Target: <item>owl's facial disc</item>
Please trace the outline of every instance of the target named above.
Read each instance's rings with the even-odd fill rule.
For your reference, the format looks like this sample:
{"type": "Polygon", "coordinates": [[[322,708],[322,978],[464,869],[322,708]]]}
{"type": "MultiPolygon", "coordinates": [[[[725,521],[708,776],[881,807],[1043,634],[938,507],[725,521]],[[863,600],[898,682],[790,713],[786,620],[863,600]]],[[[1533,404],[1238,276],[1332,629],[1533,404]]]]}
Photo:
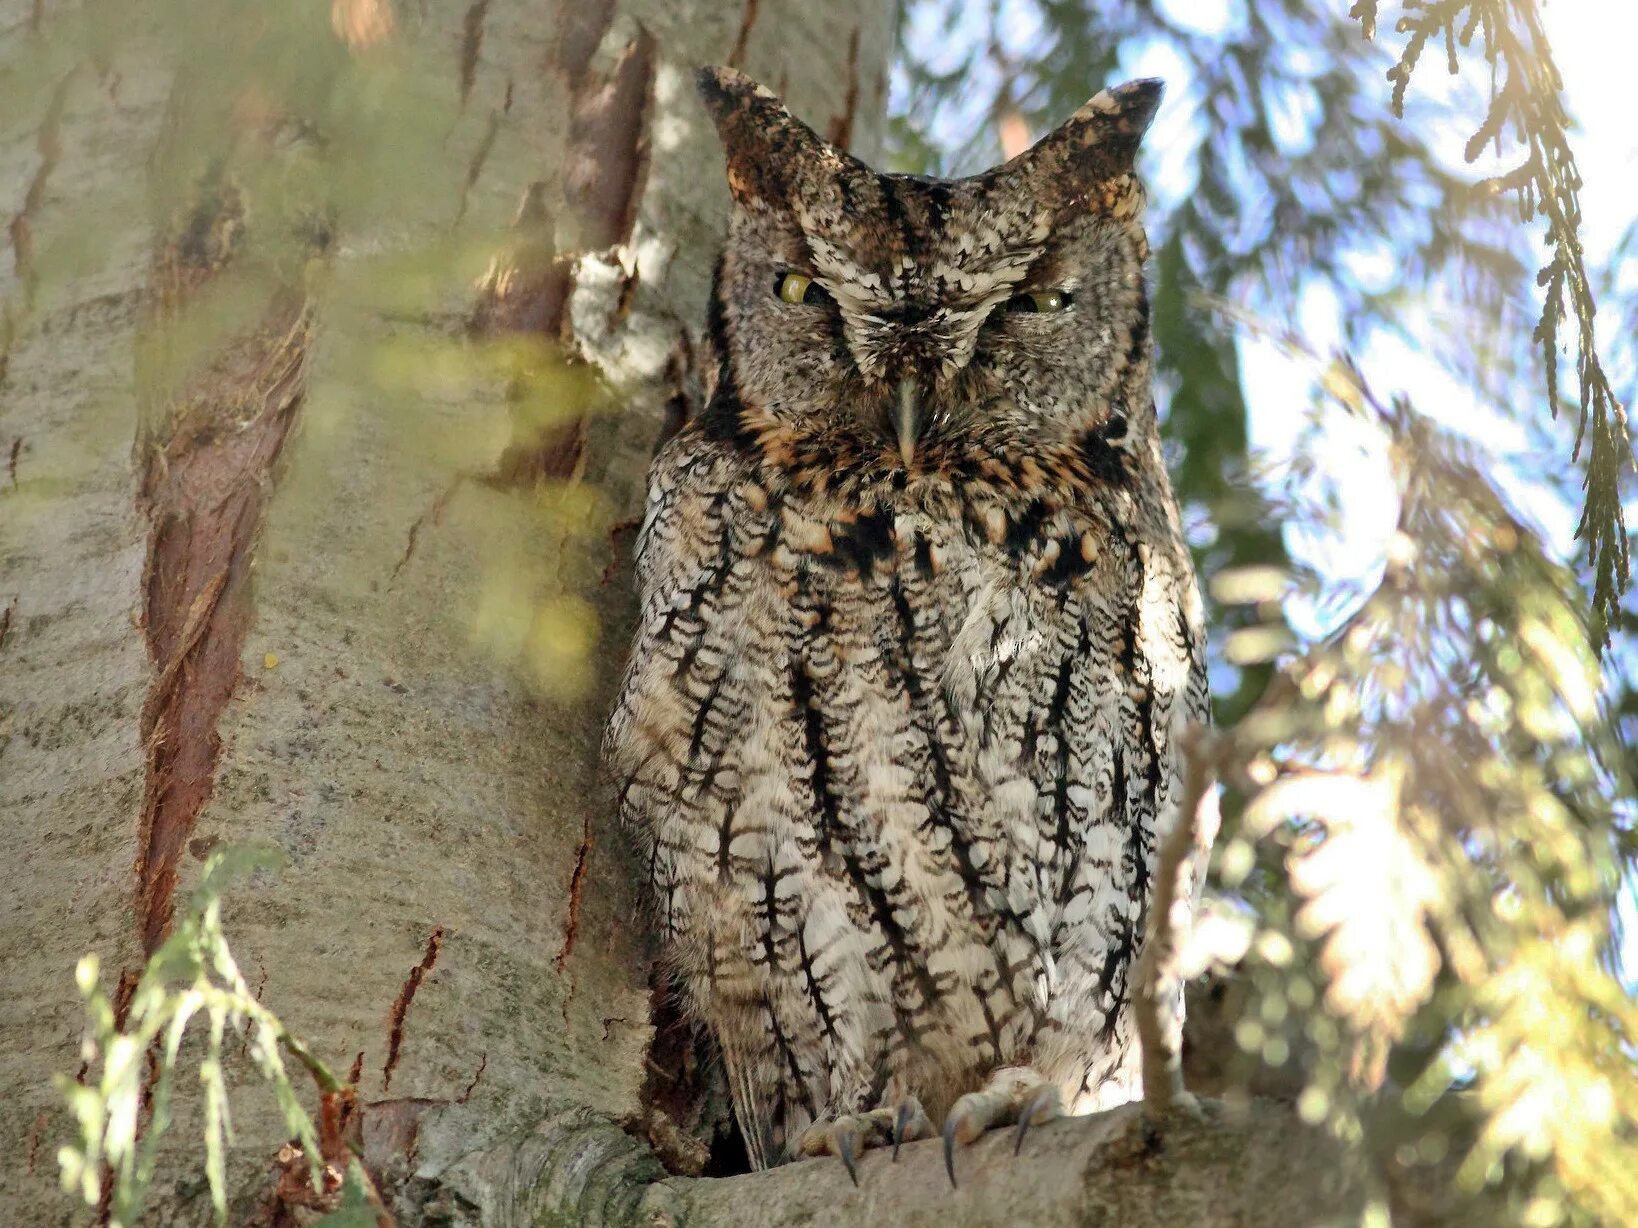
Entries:
{"type": "Polygon", "coordinates": [[[1147,343],[1141,272],[1146,246],[1139,223],[1143,192],[1131,170],[1138,141],[1159,103],[1159,82],[1136,82],[1102,93],[1030,150],[982,175],[956,181],[877,173],[797,121],[774,96],[730,69],[703,70],[700,89],[722,137],[735,204],[715,293],[726,373],[746,419],[796,440],[852,437],[909,470],[936,445],[1014,452],[1068,438],[1118,416],[1112,399],[1147,343]]]}

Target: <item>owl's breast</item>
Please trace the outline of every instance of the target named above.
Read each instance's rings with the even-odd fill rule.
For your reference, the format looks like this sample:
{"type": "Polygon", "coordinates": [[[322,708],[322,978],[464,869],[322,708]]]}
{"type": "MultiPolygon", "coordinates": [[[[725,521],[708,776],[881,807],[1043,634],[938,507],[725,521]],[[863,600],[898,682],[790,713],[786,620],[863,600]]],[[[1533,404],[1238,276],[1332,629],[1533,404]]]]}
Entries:
{"type": "Polygon", "coordinates": [[[1174,702],[1194,645],[1181,621],[1177,570],[1105,510],[971,491],[897,492],[864,504],[796,497],[731,458],[683,454],[684,462],[658,466],[640,549],[641,629],[608,739],[623,812],[644,835],[654,893],[679,962],[717,1011],[770,1010],[789,1035],[806,1034],[833,1073],[875,1068],[882,1042],[932,1060],[1003,1060],[1042,1026],[1089,1027],[1122,1000],[1124,959],[1138,934],[1159,813],[1174,787],[1172,736],[1188,705],[1174,702]]]}

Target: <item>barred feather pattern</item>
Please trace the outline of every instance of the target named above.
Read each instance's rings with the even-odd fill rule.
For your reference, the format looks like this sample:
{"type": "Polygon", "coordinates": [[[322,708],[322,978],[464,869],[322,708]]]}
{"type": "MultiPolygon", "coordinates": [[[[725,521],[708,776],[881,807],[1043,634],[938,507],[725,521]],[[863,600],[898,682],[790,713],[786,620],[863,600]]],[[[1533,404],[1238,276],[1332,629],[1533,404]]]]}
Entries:
{"type": "MultiPolygon", "coordinates": [[[[930,265],[970,264],[887,292],[972,295],[975,322],[948,325],[966,364],[948,380],[925,379],[946,407],[966,395],[987,412],[937,416],[911,463],[865,427],[856,340],[887,313],[851,304],[836,268],[841,242],[825,250],[841,339],[812,309],[766,305],[765,278],[802,251],[782,203],[741,199],[714,295],[712,333],[721,363],[709,407],[656,456],[637,551],[639,629],[606,746],[621,813],[642,844],[658,925],[691,1010],[718,1042],[752,1163],[776,1164],[807,1123],[916,1095],[935,1118],[999,1067],[1025,1064],[1056,1085],[1072,1111],[1091,1111],[1135,1098],[1140,1074],[1131,979],[1144,931],[1157,846],[1178,816],[1183,729],[1208,717],[1202,612],[1155,428],[1141,263],[1146,246],[1127,201],[1136,181],[1105,185],[1099,216],[1064,227],[1074,255],[1054,256],[1048,216],[1032,204],[1012,220],[994,206],[993,180],[939,185],[887,176],[857,182],[849,259],[909,269],[899,243],[930,265]],[[1097,371],[1054,380],[1050,335],[984,324],[995,301],[1043,266],[1101,304],[1069,351],[1097,371]],[[778,322],[793,321],[808,376],[830,390],[797,415],[778,410],[791,362],[779,360],[778,322]],[[926,205],[931,190],[940,222],[967,235],[941,257],[893,229],[926,205]],[[1005,269],[975,267],[971,234],[988,226],[1013,234],[1005,269]],[[873,237],[858,202],[869,192],[896,194],[891,224],[873,237]],[[1052,420],[1024,416],[1030,388],[1052,420]]],[[[794,138],[781,108],[758,173],[794,138]]],[[[756,109],[764,96],[741,92],[722,105],[756,109]]]]}
{"type": "Polygon", "coordinates": [[[1144,541],[1136,495],[1113,490],[1099,503],[1054,508],[928,486],[865,512],[776,499],[749,458],[690,429],[659,457],[639,549],[643,631],[610,735],[625,811],[642,835],[661,923],[698,1014],[721,1043],[752,1158],[765,1165],[814,1117],[875,1107],[895,1079],[936,1113],[998,1066],[1027,1061],[1086,1111],[1133,1098],[1137,1068],[1128,979],[1145,925],[1151,863],[1181,790],[1176,741],[1184,725],[1207,715],[1204,656],[1192,580],[1178,555],[1144,541]]]}

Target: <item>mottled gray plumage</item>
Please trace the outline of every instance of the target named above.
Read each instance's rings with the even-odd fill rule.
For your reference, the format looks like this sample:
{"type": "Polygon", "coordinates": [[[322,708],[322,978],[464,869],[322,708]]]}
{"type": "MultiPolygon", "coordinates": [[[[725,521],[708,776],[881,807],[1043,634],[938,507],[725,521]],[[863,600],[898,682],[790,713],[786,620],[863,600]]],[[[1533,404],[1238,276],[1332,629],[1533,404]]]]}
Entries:
{"type": "Polygon", "coordinates": [[[712,69],[701,88],[725,143],[734,208],[710,312],[718,363],[708,407],[656,456],[638,549],[640,628],[607,743],[622,813],[642,839],[661,925],[691,1008],[719,1042],[751,1159],[759,1168],[783,1159],[810,1125],[918,1100],[936,1119],[1002,1070],[1005,1086],[1052,1085],[1073,1112],[1133,1099],[1139,1070],[1130,978],[1144,931],[1156,842],[1177,819],[1182,729],[1208,715],[1201,608],[1162,458],[1153,405],[1136,146],[1159,100],[1159,83],[1138,82],[1101,94],[1033,149],[983,176],[949,181],[877,173],[821,140],[745,77],[712,69]],[[779,294],[789,272],[819,287],[793,303],[779,294]]]}

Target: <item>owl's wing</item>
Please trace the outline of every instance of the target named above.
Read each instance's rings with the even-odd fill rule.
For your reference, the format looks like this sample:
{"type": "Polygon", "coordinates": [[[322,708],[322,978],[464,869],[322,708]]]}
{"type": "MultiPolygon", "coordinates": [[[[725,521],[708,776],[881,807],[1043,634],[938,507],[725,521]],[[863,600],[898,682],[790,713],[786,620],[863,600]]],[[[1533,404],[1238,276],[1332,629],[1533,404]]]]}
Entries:
{"type": "MultiPolygon", "coordinates": [[[[721,450],[705,444],[694,432],[684,431],[666,445],[651,464],[646,504],[635,547],[635,576],[644,610],[670,608],[679,596],[698,587],[713,564],[720,558],[726,541],[723,507],[736,465],[721,450]]],[[[655,628],[645,616],[639,627],[639,637],[655,628]]]]}
{"type": "Polygon", "coordinates": [[[652,846],[653,825],[675,804],[688,749],[676,742],[679,723],[677,679],[707,633],[724,576],[734,560],[728,522],[737,461],[694,431],[684,429],[663,448],[651,466],[647,503],[636,546],[635,571],[640,603],[636,638],[604,742],[605,757],[617,787],[621,817],[650,842],[650,870],[657,883],[664,877],[652,846]]]}
{"type": "Polygon", "coordinates": [[[777,1031],[769,1004],[753,993],[717,991],[719,970],[729,982],[740,979],[720,964],[706,920],[714,908],[717,862],[700,852],[699,825],[717,827],[734,802],[728,774],[711,770],[742,732],[731,716],[747,688],[743,670],[755,654],[747,651],[742,604],[766,522],[741,458],[686,428],[661,451],[651,468],[648,500],[638,539],[635,568],[641,605],[635,645],[606,739],[606,754],[618,793],[621,818],[636,835],[646,859],[653,903],[696,1016],[708,1021],[722,1054],[738,1121],[754,1168],[764,1168],[782,1158],[780,1142],[797,1122],[775,1049],[765,1039],[777,1031]]]}

